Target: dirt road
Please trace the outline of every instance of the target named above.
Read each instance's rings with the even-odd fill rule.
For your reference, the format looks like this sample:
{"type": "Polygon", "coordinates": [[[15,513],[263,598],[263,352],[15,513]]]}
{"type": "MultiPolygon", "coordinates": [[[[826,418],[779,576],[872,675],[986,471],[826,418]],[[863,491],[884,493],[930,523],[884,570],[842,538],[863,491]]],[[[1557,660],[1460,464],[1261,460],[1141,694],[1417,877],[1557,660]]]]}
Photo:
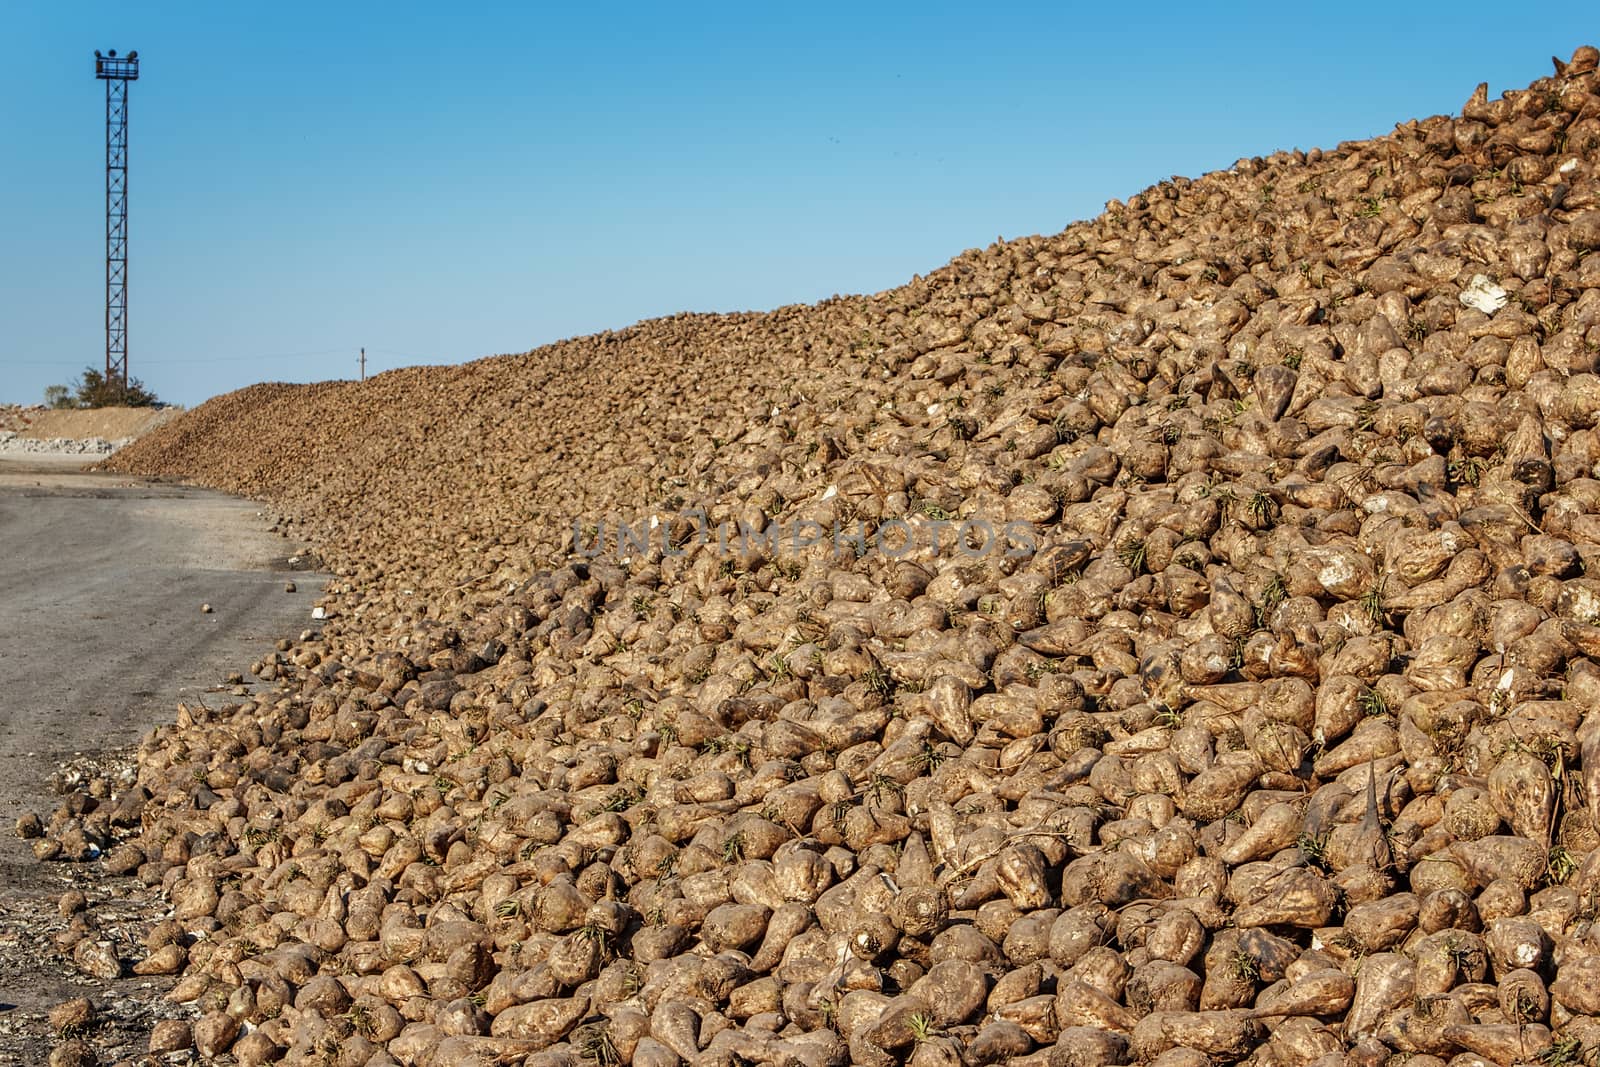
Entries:
{"type": "Polygon", "coordinates": [[[117,760],[153,725],[171,720],[179,700],[215,702],[228,698],[219,683],[269,651],[276,640],[312,626],[311,608],[322,582],[289,561],[301,547],[271,533],[255,505],[219,494],[111,475],[79,472],[83,458],[26,457],[0,460],[0,829],[0,1062],[45,1062],[41,1010],[76,994],[105,999],[112,1025],[124,1014],[129,1041],[141,1026],[139,1005],[159,984],[143,978],[101,983],[83,976],[50,949],[50,935],[67,924],[56,913],[55,900],[74,878],[92,901],[134,922],[144,894],[131,879],[83,879],[90,867],[38,862],[11,830],[17,816],[32,809],[46,819],[60,799],[50,791],[49,777],[78,762],[117,760]],[[292,570],[297,592],[284,592],[292,570]]]}

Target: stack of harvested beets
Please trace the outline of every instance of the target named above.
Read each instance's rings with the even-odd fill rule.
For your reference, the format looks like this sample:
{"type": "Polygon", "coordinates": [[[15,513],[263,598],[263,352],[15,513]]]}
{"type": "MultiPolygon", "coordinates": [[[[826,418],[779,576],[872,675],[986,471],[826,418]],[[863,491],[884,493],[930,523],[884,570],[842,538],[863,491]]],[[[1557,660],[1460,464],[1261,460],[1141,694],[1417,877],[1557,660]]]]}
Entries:
{"type": "Polygon", "coordinates": [[[262,499],[335,567],[321,632],[263,657],[260,693],[219,710],[190,708],[142,745],[138,786],[99,806],[68,803],[46,829],[52,839],[103,836],[109,860],[167,895],[175,909],[147,945],[198,1015],[185,1041],[243,1064],[1051,1064],[1460,1065],[1593,1063],[1600,1040],[1600,74],[1590,47],[1529,88],[1329,151],[1283,153],[1155,186],[1060,234],[993,245],[895,291],[757,315],[677,316],[516,356],[311,387],[259,386],[212,401],[114,456],[110,469],[181,477],[262,499]],[[848,533],[805,545],[801,523],[848,533]],[[974,541],[1010,522],[1037,535],[974,541]]]}

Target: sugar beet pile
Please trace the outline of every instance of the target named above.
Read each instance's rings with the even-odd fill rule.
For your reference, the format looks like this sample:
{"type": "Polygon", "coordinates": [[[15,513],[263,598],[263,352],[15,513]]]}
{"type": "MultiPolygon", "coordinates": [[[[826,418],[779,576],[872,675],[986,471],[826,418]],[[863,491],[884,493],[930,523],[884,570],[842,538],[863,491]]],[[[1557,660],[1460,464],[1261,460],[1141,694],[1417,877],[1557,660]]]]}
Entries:
{"type": "Polygon", "coordinates": [[[749,315],[677,316],[512,357],[387,374],[366,383],[255,387],[211,401],[112,458],[114,470],[180,476],[266,500],[335,567],[325,629],[256,665],[274,688],[222,710],[191,709],[141,747],[139,788],[115,801],[71,800],[48,828],[70,856],[90,844],[170,897],[176,914],[150,935],[151,969],[181,970],[199,1050],[251,1063],[824,1064],[1384,1064],[1579,1063],[1600,1043],[1600,577],[1600,233],[1600,83],[1591,48],[1531,87],[1329,151],[1279,153],[1200,178],[1165,181],[1058,235],[995,244],[889,293],[749,315]],[[917,543],[900,550],[697,538],[696,508],[710,527],[905,523],[917,543]],[[1038,543],[1025,552],[930,545],[937,522],[1031,523],[1038,543]],[[658,516],[645,550],[606,531],[658,516]]]}

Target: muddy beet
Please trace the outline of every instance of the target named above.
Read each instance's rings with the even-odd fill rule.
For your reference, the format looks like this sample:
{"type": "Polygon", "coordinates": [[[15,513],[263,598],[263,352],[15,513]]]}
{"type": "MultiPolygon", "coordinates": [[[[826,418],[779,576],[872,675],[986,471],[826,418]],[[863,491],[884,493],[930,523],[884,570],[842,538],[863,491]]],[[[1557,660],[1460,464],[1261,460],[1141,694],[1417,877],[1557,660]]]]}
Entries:
{"type": "Polygon", "coordinates": [[[175,919],[120,956],[86,936],[72,956],[83,967],[180,976],[171,997],[194,1007],[191,1025],[162,1024],[159,1046],[248,1061],[441,1064],[1180,1064],[1585,1063],[1600,1045],[1600,955],[1593,932],[1600,863],[1600,86],[1588,47],[1532,86],[1332,150],[1282,153],[1154,186],[1057,235],[995,244],[892,291],[751,315],[683,315],[465,366],[395,371],[362,383],[258,386],[210,401],[110,459],[110,469],[188,478],[266,501],[284,532],[317,544],[337,576],[318,606],[321,631],[261,653],[261,695],[184,712],[142,745],[138,786],[18,828],[66,859],[105,859],[167,896],[175,919]]]}

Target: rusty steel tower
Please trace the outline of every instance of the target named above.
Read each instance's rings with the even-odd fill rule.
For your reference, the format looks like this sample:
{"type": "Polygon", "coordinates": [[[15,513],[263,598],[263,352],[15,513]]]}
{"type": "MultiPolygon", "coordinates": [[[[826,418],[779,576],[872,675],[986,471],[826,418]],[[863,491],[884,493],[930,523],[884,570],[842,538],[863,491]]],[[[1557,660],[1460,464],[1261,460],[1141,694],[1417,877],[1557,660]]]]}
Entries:
{"type": "Polygon", "coordinates": [[[128,168],[128,84],[139,77],[138,52],[132,51],[120,58],[114,49],[103,55],[97,50],[95,54],[96,78],[106,83],[106,236],[105,381],[107,388],[126,393],[128,378],[127,324],[128,168]]]}

